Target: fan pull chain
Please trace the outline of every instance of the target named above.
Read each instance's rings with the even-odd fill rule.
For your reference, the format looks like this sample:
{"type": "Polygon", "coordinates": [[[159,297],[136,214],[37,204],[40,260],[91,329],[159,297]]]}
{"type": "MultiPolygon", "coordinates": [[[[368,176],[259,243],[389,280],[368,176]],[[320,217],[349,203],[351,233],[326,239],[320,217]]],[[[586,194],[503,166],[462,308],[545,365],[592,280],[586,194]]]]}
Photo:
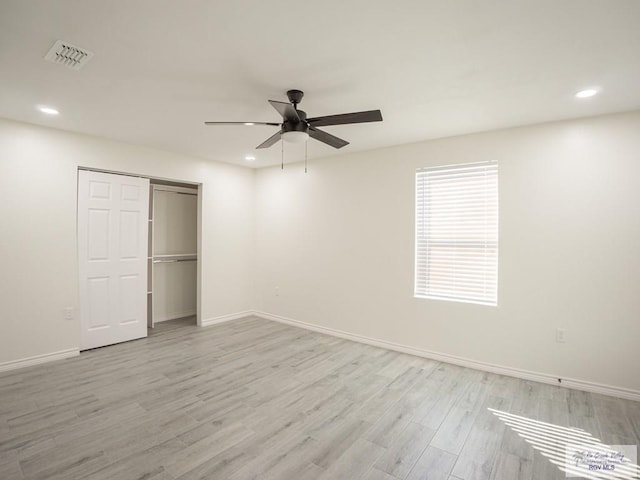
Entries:
{"type": "Polygon", "coordinates": [[[308,142],[305,142],[305,175],[307,172],[307,159],[308,161],[307,148],[308,142]]]}
{"type": "Polygon", "coordinates": [[[285,169],[284,168],[284,140],[281,140],[281,170],[285,169]]]}

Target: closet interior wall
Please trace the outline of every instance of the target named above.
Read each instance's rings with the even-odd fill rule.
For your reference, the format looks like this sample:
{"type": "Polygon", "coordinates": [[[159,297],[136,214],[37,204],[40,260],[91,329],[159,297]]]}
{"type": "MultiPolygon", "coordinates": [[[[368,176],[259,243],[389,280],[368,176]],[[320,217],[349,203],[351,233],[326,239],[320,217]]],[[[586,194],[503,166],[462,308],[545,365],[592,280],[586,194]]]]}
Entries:
{"type": "Polygon", "coordinates": [[[194,324],[197,307],[197,188],[180,186],[152,184],[150,188],[149,247],[148,266],[149,270],[148,307],[148,326],[152,328],[155,323],[175,319],[194,316],[194,324]]]}

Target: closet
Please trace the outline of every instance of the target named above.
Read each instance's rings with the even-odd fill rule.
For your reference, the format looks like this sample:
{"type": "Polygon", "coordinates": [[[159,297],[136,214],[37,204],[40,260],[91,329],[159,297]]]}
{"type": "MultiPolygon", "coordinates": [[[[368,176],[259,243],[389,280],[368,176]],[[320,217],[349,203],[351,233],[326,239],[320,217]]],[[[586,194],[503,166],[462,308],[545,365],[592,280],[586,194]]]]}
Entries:
{"type": "Polygon", "coordinates": [[[149,238],[147,265],[148,270],[147,323],[149,328],[153,328],[155,323],[193,316],[193,323],[196,324],[197,296],[197,214],[198,192],[197,187],[188,185],[180,185],[170,182],[161,182],[152,180],[149,193],[149,238]]]}

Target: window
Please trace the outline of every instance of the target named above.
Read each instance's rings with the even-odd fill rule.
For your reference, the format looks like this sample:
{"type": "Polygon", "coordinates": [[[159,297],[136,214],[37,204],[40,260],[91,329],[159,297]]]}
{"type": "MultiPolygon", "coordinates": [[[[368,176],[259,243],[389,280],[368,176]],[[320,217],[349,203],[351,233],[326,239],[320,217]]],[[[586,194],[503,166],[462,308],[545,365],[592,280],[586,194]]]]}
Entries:
{"type": "Polygon", "coordinates": [[[416,173],[416,206],[415,297],[469,302],[490,305],[497,305],[498,219],[498,177],[497,162],[486,162],[419,169],[416,173]]]}

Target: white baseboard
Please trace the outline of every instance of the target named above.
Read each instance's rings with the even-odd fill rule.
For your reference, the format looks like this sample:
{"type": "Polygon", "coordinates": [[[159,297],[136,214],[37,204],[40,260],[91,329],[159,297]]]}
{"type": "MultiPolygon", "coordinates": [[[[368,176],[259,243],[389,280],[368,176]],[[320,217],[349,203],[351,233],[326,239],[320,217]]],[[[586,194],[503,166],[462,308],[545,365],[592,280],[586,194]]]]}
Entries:
{"type": "Polygon", "coordinates": [[[474,369],[527,380],[605,395],[631,400],[640,401],[640,391],[575,379],[562,378],[558,376],[492,364],[457,356],[408,346],[338,330],[259,311],[245,312],[245,315],[254,315],[266,319],[337,337],[386,349],[474,369]]]}
{"type": "Polygon", "coordinates": [[[248,316],[257,315],[256,311],[250,310],[229,314],[202,320],[200,326],[204,327],[218,324],[238,319],[243,318],[248,316]]]}
{"type": "Polygon", "coordinates": [[[8,371],[59,360],[74,357],[79,355],[79,347],[70,349],[39,355],[11,361],[0,363],[0,372],[8,371]]]}

